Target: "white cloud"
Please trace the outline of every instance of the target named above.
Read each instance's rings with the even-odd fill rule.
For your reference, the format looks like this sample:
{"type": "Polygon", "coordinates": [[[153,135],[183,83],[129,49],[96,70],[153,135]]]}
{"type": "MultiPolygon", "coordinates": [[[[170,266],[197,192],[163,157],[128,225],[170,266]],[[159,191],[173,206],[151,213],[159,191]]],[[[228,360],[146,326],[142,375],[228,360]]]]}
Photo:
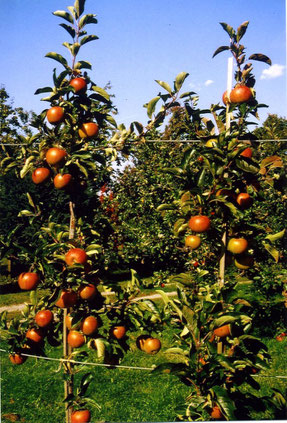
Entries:
{"type": "Polygon", "coordinates": [[[214,83],[214,81],[209,79],[205,81],[204,85],[207,86],[208,86],[214,83]]]}
{"type": "Polygon", "coordinates": [[[189,85],[189,87],[192,91],[193,89],[196,93],[197,92],[201,90],[201,84],[197,83],[190,82],[189,85]]]}
{"type": "Polygon", "coordinates": [[[284,65],[275,64],[266,69],[264,69],[261,74],[260,79],[271,79],[276,78],[282,76],[284,71],[285,67],[284,65]]]}

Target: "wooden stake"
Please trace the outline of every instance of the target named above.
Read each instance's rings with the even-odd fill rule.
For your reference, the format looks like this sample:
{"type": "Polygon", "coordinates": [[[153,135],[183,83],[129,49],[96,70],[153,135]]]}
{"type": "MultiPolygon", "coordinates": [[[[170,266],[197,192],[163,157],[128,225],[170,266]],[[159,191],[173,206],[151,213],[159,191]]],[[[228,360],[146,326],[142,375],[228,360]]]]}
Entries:
{"type": "MultiPolygon", "coordinates": [[[[224,286],[225,272],[226,245],[227,235],[227,224],[225,221],[223,224],[224,230],[222,238],[222,242],[224,250],[223,254],[220,260],[219,269],[219,280],[220,286],[224,286]]],[[[227,82],[227,94],[229,95],[232,87],[233,67],[233,59],[231,56],[228,60],[227,82]]],[[[227,103],[226,108],[226,134],[228,135],[230,132],[230,122],[229,103],[227,103]]]]}
{"type": "MultiPolygon", "coordinates": [[[[68,313],[68,309],[66,308],[64,309],[63,324],[63,354],[65,358],[70,356],[72,352],[72,348],[70,346],[67,341],[67,333],[66,318],[68,313]]],[[[69,240],[74,239],[75,235],[76,222],[74,210],[74,205],[72,201],[69,202],[70,217],[69,236],[69,240]]],[[[68,395],[73,393],[73,376],[70,371],[72,364],[67,362],[68,367],[65,371],[70,375],[70,379],[64,381],[64,385],[65,399],[68,395]]],[[[71,410],[66,403],[65,411],[66,419],[66,423],[71,423],[71,410]]]]}
{"type": "MultiPolygon", "coordinates": [[[[225,262],[226,256],[227,226],[227,222],[224,222],[223,225],[222,245],[224,250],[219,265],[219,286],[222,287],[225,281],[225,262]]],[[[232,88],[233,70],[233,59],[231,56],[228,60],[227,83],[227,92],[228,97],[232,88]]],[[[226,110],[226,135],[230,134],[230,118],[231,116],[229,110],[229,104],[227,101],[226,110]]],[[[219,341],[217,344],[217,353],[222,355],[223,349],[223,343],[219,341]]]]}

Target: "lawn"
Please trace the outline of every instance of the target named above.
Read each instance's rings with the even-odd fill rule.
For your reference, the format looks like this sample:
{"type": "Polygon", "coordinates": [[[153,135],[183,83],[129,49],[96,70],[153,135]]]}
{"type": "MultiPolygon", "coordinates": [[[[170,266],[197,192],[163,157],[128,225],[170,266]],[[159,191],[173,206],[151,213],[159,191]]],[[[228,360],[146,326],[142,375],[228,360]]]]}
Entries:
{"type": "MultiPolygon", "coordinates": [[[[100,405],[101,409],[92,409],[93,422],[101,422],[105,421],[116,422],[139,422],[150,421],[159,422],[176,420],[176,408],[183,403],[189,392],[189,388],[181,383],[175,376],[164,374],[154,376],[150,370],[85,366],[75,377],[76,386],[83,373],[93,372],[94,379],[89,389],[90,396],[100,405]]],[[[26,423],[34,423],[37,415],[37,423],[50,423],[64,421],[63,390],[63,373],[58,361],[52,361],[30,358],[21,366],[11,365],[7,353],[1,352],[2,378],[1,392],[2,396],[2,423],[13,421],[13,416],[26,423]]],[[[274,387],[284,392],[287,380],[276,376],[287,376],[286,344],[287,338],[281,342],[274,339],[264,339],[272,359],[270,369],[259,376],[255,376],[261,385],[260,395],[267,395],[274,387]]],[[[136,339],[139,333],[128,333],[130,347],[121,364],[126,366],[151,368],[152,366],[176,358],[165,355],[165,350],[171,346],[173,334],[170,329],[165,329],[160,336],[162,343],[162,349],[157,355],[153,356],[146,355],[136,347],[136,339]]],[[[29,300],[29,293],[21,292],[19,293],[2,295],[1,301],[2,305],[22,303],[29,300]]],[[[46,352],[48,357],[58,358],[62,356],[61,348],[52,348],[48,346],[46,352]]],[[[89,355],[88,362],[97,363],[97,354],[95,350],[88,350],[85,345],[83,349],[88,351],[89,355]]],[[[273,419],[268,411],[263,414],[254,415],[254,419],[273,419]]],[[[2,343],[1,349],[6,349],[6,345],[2,343]]]]}
{"type": "MultiPolygon", "coordinates": [[[[89,389],[92,398],[101,406],[101,410],[93,409],[93,422],[106,421],[115,422],[174,421],[176,417],[176,409],[184,400],[190,390],[176,378],[167,374],[161,374],[156,377],[148,370],[86,366],[75,377],[75,385],[79,382],[80,376],[87,372],[93,372],[94,379],[89,389]]],[[[5,415],[16,414],[27,423],[34,423],[37,415],[37,423],[64,421],[64,412],[62,400],[63,390],[62,371],[59,371],[59,362],[56,362],[30,358],[21,366],[13,366],[5,353],[1,353],[2,373],[2,423],[7,423],[12,420],[5,419],[5,415]]],[[[271,391],[272,387],[284,391],[286,380],[274,377],[287,374],[286,346],[287,341],[278,342],[274,339],[264,340],[267,344],[272,358],[271,369],[256,379],[263,385],[260,394],[264,395],[271,391]]],[[[133,367],[145,367],[149,368],[167,360],[164,352],[170,344],[172,335],[168,329],[161,334],[162,349],[156,356],[149,356],[137,349],[135,341],[137,334],[133,333],[129,334],[131,350],[127,353],[121,364],[133,367]]],[[[48,348],[47,355],[50,357],[61,358],[61,348],[48,348]]],[[[96,351],[89,349],[89,362],[96,362],[96,351]]],[[[264,415],[260,414],[253,417],[256,419],[272,419],[267,411],[264,415]]]]}

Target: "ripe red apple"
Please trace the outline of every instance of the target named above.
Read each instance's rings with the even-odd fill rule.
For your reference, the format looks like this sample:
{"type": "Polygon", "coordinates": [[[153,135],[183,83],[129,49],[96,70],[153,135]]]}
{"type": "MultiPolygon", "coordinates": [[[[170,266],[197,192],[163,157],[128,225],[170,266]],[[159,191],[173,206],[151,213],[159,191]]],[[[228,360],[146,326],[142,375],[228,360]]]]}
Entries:
{"type": "Polygon", "coordinates": [[[32,173],[32,181],[36,184],[40,184],[44,182],[49,178],[50,174],[50,170],[47,168],[46,168],[43,167],[35,169],[32,173]]]}
{"type": "Polygon", "coordinates": [[[199,233],[207,231],[210,227],[210,220],[207,216],[199,215],[198,216],[194,216],[190,218],[189,223],[188,223],[191,230],[199,233]]]}
{"type": "Polygon", "coordinates": [[[238,84],[231,90],[230,97],[230,101],[232,104],[248,102],[252,97],[252,92],[250,88],[244,85],[238,84]]]}
{"type": "Polygon", "coordinates": [[[196,249],[200,246],[201,242],[201,238],[199,236],[195,235],[188,235],[185,239],[185,246],[191,249],[192,250],[196,249]]]}
{"type": "Polygon", "coordinates": [[[242,151],[240,155],[247,158],[251,158],[253,154],[253,152],[251,148],[247,147],[246,149],[242,151]]]}
{"type": "Polygon", "coordinates": [[[87,84],[85,79],[81,77],[76,77],[78,78],[74,78],[71,80],[69,85],[73,87],[75,91],[76,92],[74,93],[81,94],[85,92],[87,88],[87,84]]]}
{"type": "Polygon", "coordinates": [[[68,266],[71,266],[75,264],[85,264],[87,261],[88,257],[86,253],[83,249],[77,248],[72,248],[66,253],[65,257],[65,261],[68,266]]]}
{"type": "Polygon", "coordinates": [[[19,287],[23,290],[32,290],[36,288],[40,280],[39,276],[37,273],[31,272],[24,272],[19,275],[18,280],[19,287]]]}
{"type": "Polygon", "coordinates": [[[41,310],[38,312],[37,313],[35,317],[35,321],[38,326],[42,328],[45,327],[49,326],[53,319],[53,314],[50,310],[46,309],[47,310],[41,310]]]}
{"type": "Polygon", "coordinates": [[[89,122],[82,124],[78,131],[80,138],[87,138],[96,136],[98,134],[99,128],[97,124],[93,122],[89,122]]]}
{"type": "Polygon", "coordinates": [[[72,175],[70,174],[62,174],[58,173],[54,178],[54,184],[55,188],[60,190],[65,188],[70,184],[72,179],[72,175]]]}
{"type": "Polygon", "coordinates": [[[126,332],[126,330],[125,326],[114,326],[111,331],[112,335],[117,339],[121,339],[125,336],[126,332]]]}
{"type": "Polygon", "coordinates": [[[64,110],[62,107],[58,106],[54,106],[48,110],[46,115],[49,123],[54,124],[60,123],[63,120],[64,116],[64,110]]]}
{"type": "Polygon", "coordinates": [[[62,308],[66,308],[73,307],[76,303],[78,299],[78,297],[76,293],[74,291],[70,290],[63,290],[60,295],[60,297],[55,304],[57,307],[62,308]]]}
{"type": "Polygon", "coordinates": [[[64,149],[57,147],[52,147],[47,151],[45,156],[46,160],[49,165],[56,166],[62,164],[67,155],[66,149],[65,151],[64,149]]]}
{"type": "Polygon", "coordinates": [[[234,254],[240,254],[244,253],[247,249],[248,247],[248,243],[246,239],[242,238],[231,238],[228,243],[227,246],[228,251],[229,251],[234,254]]]}
{"type": "Polygon", "coordinates": [[[251,196],[247,193],[241,193],[237,195],[236,201],[238,204],[242,209],[246,209],[250,207],[252,204],[253,200],[251,196]]]}
{"type": "Polygon", "coordinates": [[[93,299],[95,296],[97,292],[97,288],[92,284],[88,284],[90,285],[83,285],[79,290],[79,295],[82,299],[89,300],[93,299]]]}

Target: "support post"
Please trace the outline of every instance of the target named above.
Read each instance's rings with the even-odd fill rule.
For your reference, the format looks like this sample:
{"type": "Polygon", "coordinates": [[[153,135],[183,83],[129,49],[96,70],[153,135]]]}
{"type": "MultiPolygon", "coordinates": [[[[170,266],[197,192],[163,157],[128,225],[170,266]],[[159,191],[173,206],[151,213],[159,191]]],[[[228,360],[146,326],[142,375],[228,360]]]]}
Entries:
{"type": "MultiPolygon", "coordinates": [[[[65,358],[70,357],[72,350],[70,346],[67,341],[67,333],[66,318],[68,313],[68,309],[64,307],[63,324],[63,354],[65,358]]],[[[65,372],[69,374],[70,376],[69,380],[64,380],[64,387],[65,399],[69,395],[73,393],[73,376],[71,372],[72,367],[71,363],[67,362],[67,366],[65,366],[65,372]]],[[[74,205],[71,200],[69,203],[70,218],[69,235],[69,240],[74,239],[75,235],[76,220],[74,210],[74,205]]],[[[71,423],[71,410],[66,403],[65,414],[66,418],[65,423],[71,423]]]]}
{"type": "MultiPolygon", "coordinates": [[[[222,238],[223,254],[220,260],[219,267],[219,284],[221,288],[224,285],[225,279],[225,263],[226,255],[227,233],[227,223],[226,220],[223,224],[223,233],[222,238]]],[[[233,68],[233,59],[231,56],[228,60],[227,79],[227,92],[228,98],[232,88],[233,68]]],[[[230,134],[230,119],[229,104],[227,101],[226,110],[226,135],[230,134]]],[[[223,349],[223,344],[220,340],[217,344],[217,353],[222,355],[223,349]]]]}

